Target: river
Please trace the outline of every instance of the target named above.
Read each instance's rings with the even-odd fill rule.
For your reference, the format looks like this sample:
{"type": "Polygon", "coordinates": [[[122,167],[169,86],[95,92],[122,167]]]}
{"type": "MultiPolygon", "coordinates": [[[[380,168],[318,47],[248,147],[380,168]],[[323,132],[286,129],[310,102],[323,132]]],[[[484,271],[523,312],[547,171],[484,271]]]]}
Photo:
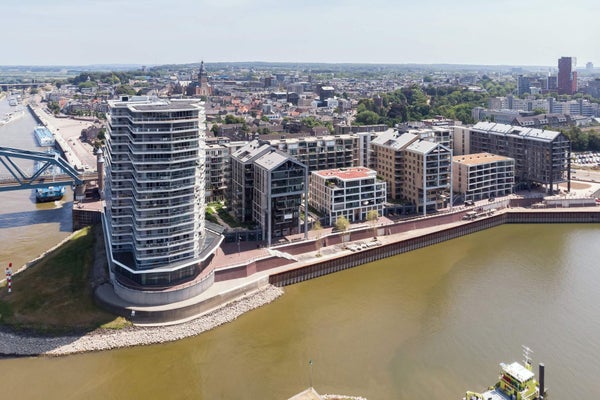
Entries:
{"type": "MultiPolygon", "coordinates": [[[[32,190],[22,190],[6,192],[0,192],[0,266],[3,272],[7,262],[12,262],[14,270],[58,243],[72,232],[72,192],[70,188],[62,201],[37,204],[32,190]]],[[[33,130],[37,124],[27,109],[24,116],[6,125],[0,126],[0,146],[25,150],[43,151],[44,148],[38,147],[33,134],[33,130]]],[[[14,111],[16,107],[10,107],[6,98],[0,100],[0,118],[8,112],[14,111]]],[[[20,161],[18,166],[28,169],[32,168],[34,162],[24,162],[20,161]]],[[[8,172],[0,164],[0,175],[8,172]]]]}
{"type": "MultiPolygon", "coordinates": [[[[274,302],[240,317],[236,321],[195,337],[168,344],[54,358],[20,358],[0,360],[0,390],[4,399],[43,399],[286,399],[312,384],[321,393],[343,393],[375,399],[459,399],[467,389],[479,391],[496,382],[499,362],[521,361],[521,344],[533,348],[533,361],[546,364],[546,381],[554,399],[580,399],[600,396],[600,289],[600,245],[600,228],[596,225],[506,225],[285,288],[286,294],[274,302]]],[[[67,235],[70,230],[70,201],[36,206],[29,191],[0,194],[0,262],[10,259],[16,264],[26,262],[67,235]]],[[[24,118],[0,129],[1,146],[35,146],[31,133],[35,123],[24,118]],[[18,130],[20,136],[11,142],[7,139],[6,128],[18,130]]]]}
{"type": "Polygon", "coordinates": [[[354,394],[376,399],[458,399],[467,389],[482,390],[496,380],[499,362],[520,361],[522,343],[534,349],[534,362],[545,362],[547,383],[554,399],[593,398],[600,393],[598,356],[600,352],[600,269],[596,268],[600,253],[600,230],[595,225],[507,225],[285,288],[285,296],[226,325],[199,336],[167,344],[56,358],[24,358],[0,360],[0,375],[4,392],[16,395],[10,398],[85,399],[127,398],[212,399],[284,399],[308,386],[311,380],[319,392],[354,394]]]}

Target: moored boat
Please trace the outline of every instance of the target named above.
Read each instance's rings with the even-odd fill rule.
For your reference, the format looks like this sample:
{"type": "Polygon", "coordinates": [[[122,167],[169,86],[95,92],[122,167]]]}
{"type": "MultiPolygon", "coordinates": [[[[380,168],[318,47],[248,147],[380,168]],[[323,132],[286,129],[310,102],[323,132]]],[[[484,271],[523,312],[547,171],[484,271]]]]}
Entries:
{"type": "Polygon", "coordinates": [[[55,138],[50,130],[44,126],[39,126],[34,129],[34,134],[38,142],[39,146],[46,147],[50,146],[54,146],[55,142],[55,138]]]}

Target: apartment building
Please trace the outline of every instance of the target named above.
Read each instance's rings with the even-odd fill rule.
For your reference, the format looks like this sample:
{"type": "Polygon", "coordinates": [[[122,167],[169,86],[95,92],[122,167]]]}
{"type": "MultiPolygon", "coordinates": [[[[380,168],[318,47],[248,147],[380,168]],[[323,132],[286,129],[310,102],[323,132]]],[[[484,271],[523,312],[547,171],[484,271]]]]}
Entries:
{"type": "Polygon", "coordinates": [[[227,193],[231,179],[230,152],[230,147],[224,144],[214,143],[206,145],[206,158],[208,161],[206,164],[206,182],[205,193],[207,202],[224,201],[227,197],[227,193]]]}
{"type": "MultiPolygon", "coordinates": [[[[104,228],[112,278],[117,294],[132,301],[145,302],[160,302],[158,294],[151,299],[139,292],[174,286],[194,279],[204,272],[210,258],[221,240],[220,236],[205,228],[205,155],[202,105],[196,101],[167,101],[138,96],[109,102],[107,138],[104,228]]],[[[212,282],[213,275],[209,274],[196,284],[188,284],[181,296],[192,296],[207,288],[212,282]]]]}
{"type": "Polygon", "coordinates": [[[452,203],[452,185],[451,181],[452,175],[451,171],[452,165],[452,150],[442,144],[430,142],[426,140],[418,140],[407,146],[403,151],[404,163],[401,196],[409,202],[416,206],[416,211],[426,215],[428,211],[435,211],[452,203]]]}
{"type": "Polygon", "coordinates": [[[404,173],[404,151],[407,146],[419,139],[418,135],[411,133],[401,133],[392,129],[380,134],[371,141],[372,151],[372,166],[387,184],[387,195],[390,200],[395,201],[403,201],[402,192],[404,173]]]}
{"type": "MultiPolygon", "coordinates": [[[[486,152],[515,159],[515,183],[529,184],[533,183],[545,185],[552,191],[553,185],[567,181],[567,174],[570,164],[571,145],[567,137],[561,132],[485,122],[480,122],[462,133],[469,135],[468,147],[464,147],[465,154],[486,152]]],[[[459,140],[460,133],[454,137],[455,143],[459,140]]]]}
{"type": "Polygon", "coordinates": [[[243,223],[249,223],[253,222],[253,212],[254,168],[254,161],[264,154],[271,151],[271,146],[266,143],[262,143],[256,140],[250,142],[236,151],[231,156],[231,185],[229,206],[233,214],[237,220],[243,223]]]}
{"type": "Polygon", "coordinates": [[[270,246],[273,238],[278,238],[292,234],[307,232],[307,220],[304,221],[304,230],[301,225],[300,212],[301,206],[304,202],[304,210],[308,209],[307,205],[308,193],[308,167],[283,152],[271,148],[270,151],[263,154],[254,161],[253,218],[261,227],[262,235],[270,246]]]}
{"type": "Polygon", "coordinates": [[[231,157],[231,190],[230,207],[235,217],[241,222],[258,224],[263,233],[262,237],[267,240],[270,246],[272,239],[291,234],[300,233],[302,229],[299,217],[300,206],[303,200],[307,202],[308,178],[308,169],[305,165],[289,155],[278,150],[266,143],[254,140],[233,153],[231,157]]]}
{"type": "Polygon", "coordinates": [[[337,219],[342,216],[353,222],[365,220],[369,211],[373,210],[377,211],[379,215],[383,215],[383,210],[386,197],[386,185],[385,181],[378,179],[376,171],[362,167],[347,168],[313,171],[310,176],[309,199],[309,204],[326,217],[329,225],[334,225],[337,219]]]}
{"type": "Polygon", "coordinates": [[[446,128],[441,136],[436,135],[434,130],[426,129],[422,130],[413,130],[403,133],[392,129],[380,134],[371,141],[373,153],[372,157],[374,169],[387,183],[388,197],[391,201],[414,204],[416,211],[425,213],[429,210],[435,210],[444,206],[451,196],[451,173],[451,149],[447,146],[436,141],[446,141],[446,128]]]}
{"type": "Polygon", "coordinates": [[[370,162],[370,143],[372,134],[367,132],[358,133],[326,136],[311,136],[295,138],[272,139],[263,141],[277,149],[286,153],[295,158],[300,162],[308,166],[309,171],[360,166],[368,166],[370,162]]]}
{"type": "Polygon", "coordinates": [[[514,182],[514,172],[515,160],[511,158],[487,153],[477,153],[473,154],[454,156],[452,159],[452,177],[453,192],[459,195],[465,200],[478,200],[508,195],[513,192],[514,182]]]}

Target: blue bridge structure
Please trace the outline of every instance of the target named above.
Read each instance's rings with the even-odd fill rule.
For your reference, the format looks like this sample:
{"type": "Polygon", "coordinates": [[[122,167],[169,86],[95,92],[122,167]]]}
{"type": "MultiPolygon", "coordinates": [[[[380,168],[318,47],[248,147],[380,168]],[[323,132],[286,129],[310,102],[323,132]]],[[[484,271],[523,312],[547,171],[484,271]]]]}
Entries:
{"type": "Polygon", "coordinates": [[[3,168],[9,173],[4,173],[0,175],[0,192],[28,189],[46,188],[60,184],[69,184],[77,186],[82,186],[87,182],[93,181],[98,179],[98,174],[95,172],[90,172],[82,173],[74,168],[58,154],[54,154],[43,152],[23,150],[5,147],[0,147],[0,172],[3,168]],[[23,168],[19,166],[20,160],[27,160],[36,162],[38,167],[31,170],[23,168]],[[61,172],[51,174],[50,171],[59,171],[61,172]]]}

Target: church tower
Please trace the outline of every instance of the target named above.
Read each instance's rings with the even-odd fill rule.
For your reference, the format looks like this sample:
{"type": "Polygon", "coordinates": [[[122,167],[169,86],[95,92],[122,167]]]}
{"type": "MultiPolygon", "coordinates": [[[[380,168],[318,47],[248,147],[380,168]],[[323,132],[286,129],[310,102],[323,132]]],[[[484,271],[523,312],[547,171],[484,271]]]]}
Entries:
{"type": "Polygon", "coordinates": [[[201,61],[200,68],[198,74],[198,84],[196,87],[196,95],[201,96],[208,96],[212,94],[212,89],[208,82],[208,78],[204,69],[203,61],[201,61]]]}

